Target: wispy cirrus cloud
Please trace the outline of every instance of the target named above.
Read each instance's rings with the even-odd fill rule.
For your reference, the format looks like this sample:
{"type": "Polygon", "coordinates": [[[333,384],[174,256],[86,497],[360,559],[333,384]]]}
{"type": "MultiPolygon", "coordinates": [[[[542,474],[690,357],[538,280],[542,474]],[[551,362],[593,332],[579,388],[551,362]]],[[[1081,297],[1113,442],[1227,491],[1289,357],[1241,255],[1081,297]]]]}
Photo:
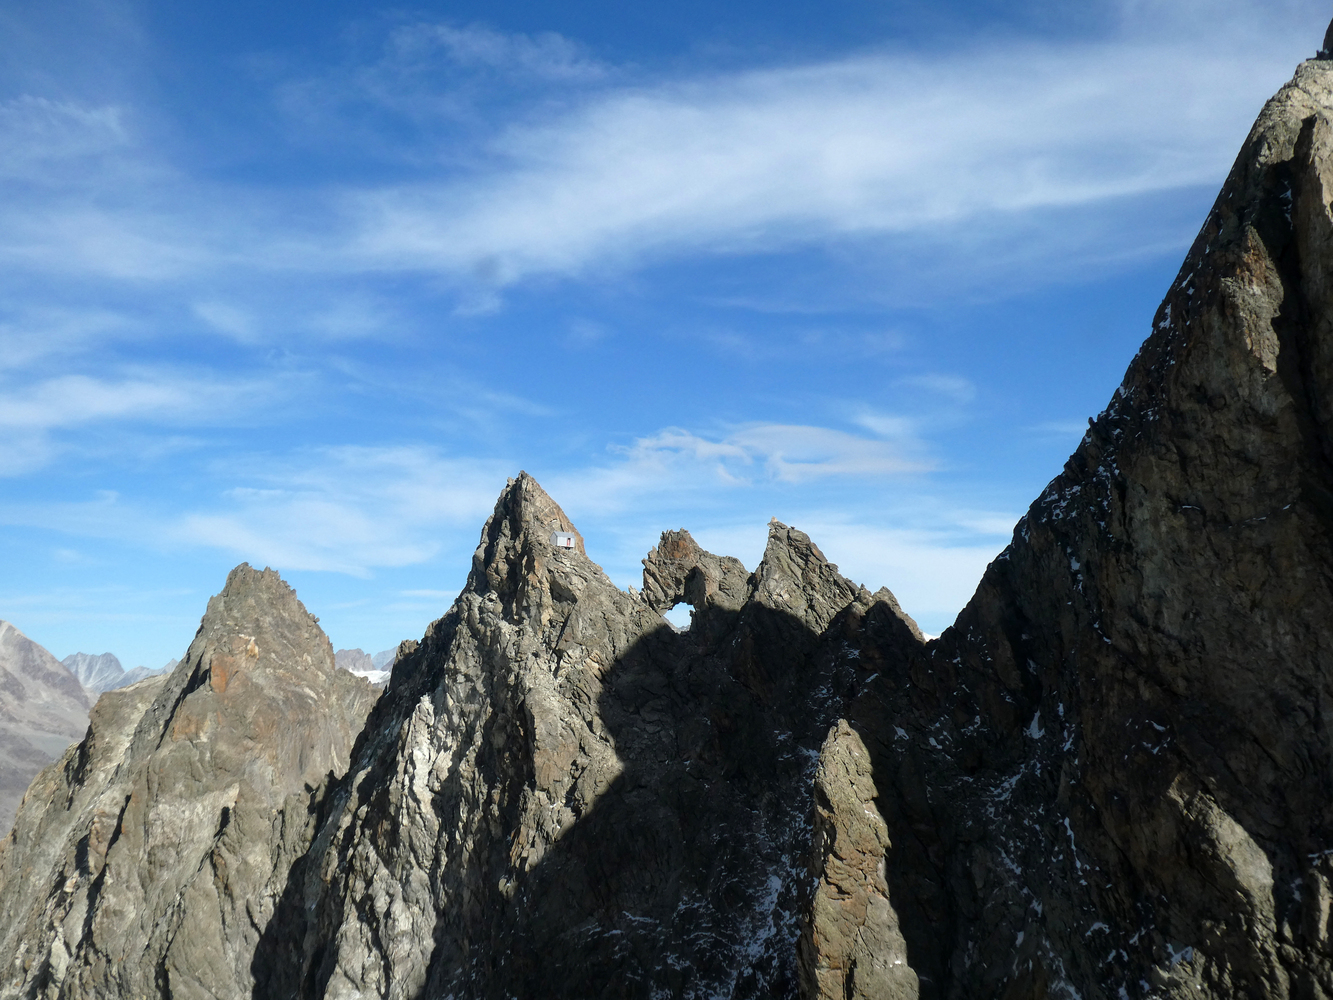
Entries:
{"type": "Polygon", "coordinates": [[[425,181],[345,193],[345,207],[353,221],[347,253],[365,266],[485,274],[501,284],[541,273],[577,274],[683,252],[768,252],[822,240],[932,231],[941,239],[975,239],[967,228],[1003,229],[1028,213],[1116,201],[1189,186],[1214,184],[1224,173],[1261,96],[1290,74],[1291,53],[1269,38],[1266,51],[1228,26],[1201,24],[1190,39],[1126,39],[1097,44],[1012,43],[946,54],[871,54],[818,64],[687,79],[646,87],[611,87],[543,125],[514,124],[491,141],[484,173],[444,182],[425,181]]]}
{"type": "Polygon", "coordinates": [[[982,262],[1004,243],[1032,270],[1071,255],[1100,259],[1187,238],[1148,214],[1126,226],[1127,200],[1219,182],[1261,99],[1285,79],[1309,40],[1303,14],[1284,11],[1284,30],[1247,31],[1248,5],[1209,6],[1193,20],[1179,16],[1178,5],[1125,5],[1125,30],[1102,42],[975,41],[949,52],[870,51],[838,59],[754,70],[647,76],[608,72],[573,43],[557,36],[506,35],[481,27],[418,23],[391,30],[384,54],[331,89],[370,94],[372,108],[345,109],[331,96],[329,127],[309,125],[309,107],[292,112],[291,132],[332,147],[386,110],[374,95],[395,74],[415,74],[409,118],[453,120],[440,106],[457,86],[426,71],[443,59],[457,73],[496,71],[579,82],[558,105],[518,97],[459,132],[444,125],[402,152],[408,179],[323,176],[305,188],[202,181],[126,123],[125,109],[23,98],[0,109],[0,130],[22,150],[18,164],[61,164],[43,197],[4,208],[0,256],[25,268],[152,281],[182,281],[210,270],[277,273],[436,273],[464,286],[500,288],[540,276],[597,277],[655,261],[699,254],[771,253],[840,243],[922,238],[951,247],[963,261],[982,262]],[[1087,238],[1075,238],[1061,213],[1091,210],[1108,218],[1079,220],[1087,238]]]}
{"type": "Polygon", "coordinates": [[[19,476],[46,466],[71,447],[59,434],[89,427],[165,423],[177,428],[197,422],[216,423],[219,411],[235,411],[258,401],[271,392],[271,384],[262,380],[218,379],[157,369],[116,378],[98,378],[85,375],[65,375],[15,386],[0,385],[0,476],[19,476]]]}
{"type": "MultiPolygon", "coordinates": [[[[377,568],[423,563],[439,552],[441,535],[476,530],[516,465],[501,459],[469,459],[420,445],[383,447],[349,446],[304,449],[296,452],[232,454],[211,464],[206,476],[214,485],[211,499],[170,515],[153,509],[150,501],[107,492],[86,503],[7,507],[0,519],[155,545],[174,544],[217,549],[289,569],[317,569],[363,575],[377,568]]],[[[554,472],[545,484],[562,503],[588,517],[619,516],[644,506],[670,506],[673,498],[725,489],[735,494],[817,481],[881,482],[919,473],[931,467],[916,441],[865,437],[829,427],[753,423],[712,438],[673,427],[610,451],[610,460],[594,466],[554,472]]],[[[0,425],[69,423],[77,417],[61,410],[60,403],[81,388],[88,396],[83,413],[141,413],[181,404],[177,397],[158,387],[118,396],[112,389],[81,382],[62,385],[25,409],[0,410],[0,425]]]]}
{"type": "Polygon", "coordinates": [[[69,174],[86,165],[90,159],[102,159],[129,147],[129,137],[123,121],[124,110],[116,105],[88,106],[30,95],[22,95],[0,103],[0,135],[5,140],[0,147],[0,181],[20,181],[31,184],[50,185],[69,179],[69,174]]]}
{"type": "Polygon", "coordinates": [[[288,570],[322,570],[364,576],[378,568],[416,564],[428,560],[440,549],[442,532],[452,537],[461,528],[471,535],[486,518],[511,468],[501,461],[456,459],[422,446],[310,448],[287,454],[232,455],[215,463],[208,478],[214,487],[207,499],[177,510],[163,510],[149,497],[127,497],[107,490],[86,501],[39,504],[9,504],[0,509],[0,522],[53,528],[70,534],[117,540],[152,547],[222,550],[238,557],[288,570]]]}
{"type": "Polygon", "coordinates": [[[894,423],[885,417],[879,430],[891,430],[890,438],[859,435],[831,427],[756,422],[733,428],[722,434],[709,436],[674,427],[609,449],[611,460],[597,466],[553,475],[552,488],[580,509],[607,514],[643,502],[644,498],[683,497],[718,491],[737,491],[770,484],[802,484],[855,477],[868,481],[917,475],[931,470],[933,462],[906,422],[894,423]]]}
{"type": "Polygon", "coordinates": [[[55,358],[67,359],[84,354],[93,345],[112,338],[133,339],[140,331],[141,324],[122,312],[96,306],[82,308],[18,302],[12,314],[0,319],[0,374],[40,366],[55,358]]]}
{"type": "Polygon", "coordinates": [[[490,510],[510,468],[500,460],[452,459],[432,449],[417,446],[318,448],[283,458],[268,456],[229,460],[226,472],[244,484],[227,489],[212,509],[186,512],[171,529],[175,539],[184,544],[213,547],[288,568],[325,570],[364,575],[376,568],[408,565],[426,561],[440,549],[439,532],[478,527],[490,510]]]}
{"type": "Polygon", "coordinates": [[[8,392],[0,401],[0,426],[15,431],[48,429],[71,426],[100,419],[114,419],[187,409],[196,405],[190,390],[199,388],[157,379],[131,379],[114,382],[78,375],[52,379],[21,390],[8,392]]]}
{"type": "Polygon", "coordinates": [[[581,82],[601,79],[607,75],[608,67],[590,55],[584,46],[555,32],[523,33],[504,33],[479,24],[461,26],[440,23],[418,22],[398,27],[390,35],[388,65],[395,66],[400,74],[409,68],[428,69],[441,55],[460,68],[484,67],[511,77],[531,77],[542,81],[581,82]]]}

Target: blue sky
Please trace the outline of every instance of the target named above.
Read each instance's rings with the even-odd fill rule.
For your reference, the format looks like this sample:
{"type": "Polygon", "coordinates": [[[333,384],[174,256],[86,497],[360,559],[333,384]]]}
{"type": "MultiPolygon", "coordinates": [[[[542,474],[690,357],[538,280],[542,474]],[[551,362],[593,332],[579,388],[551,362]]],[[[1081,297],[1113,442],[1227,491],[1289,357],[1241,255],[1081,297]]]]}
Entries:
{"type": "Polygon", "coordinates": [[[187,647],[207,598],[241,559],[281,570],[338,645],[378,650],[419,635],[462,585],[483,522],[507,477],[525,468],[545,485],[585,533],[588,551],[622,586],[639,582],[639,561],[663,529],[687,526],[705,546],[756,565],[771,516],[805,529],[851,578],[891,589],[929,633],[949,625],[1027,507],[1111,395],[1261,104],[1320,43],[1330,10],[1315,2],[870,3],[479,4],[0,2],[0,615],[57,654],[106,651],[154,667],[187,647]]]}

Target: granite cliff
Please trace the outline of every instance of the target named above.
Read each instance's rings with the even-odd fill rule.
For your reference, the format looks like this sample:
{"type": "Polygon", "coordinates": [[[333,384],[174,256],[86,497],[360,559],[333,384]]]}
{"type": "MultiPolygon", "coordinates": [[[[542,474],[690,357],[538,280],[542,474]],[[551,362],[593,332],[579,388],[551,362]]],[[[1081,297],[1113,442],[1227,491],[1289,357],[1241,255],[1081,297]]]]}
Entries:
{"type": "Polygon", "coordinates": [[[585,555],[576,527],[526,473],[507,486],[486,526],[466,588],[447,614],[399,654],[387,692],[370,717],[347,779],[333,798],[328,819],[285,898],[285,916],[262,944],[255,963],[281,972],[267,995],[544,997],[757,996],[794,995],[803,879],[793,879],[809,841],[809,786],[818,747],[860,671],[828,653],[841,637],[838,615],[875,599],[838,575],[804,534],[774,522],[761,566],[751,575],[737,561],[704,553],[685,532],[668,532],[646,561],[644,594],[621,592],[585,555]],[[679,633],[659,613],[682,601],[694,607],[693,626],[679,633]],[[552,544],[555,531],[575,536],[572,550],[552,544]]]}
{"type": "Polygon", "coordinates": [[[1309,61],[1264,109],[1121,386],[1059,475],[1036,501],[952,628],[928,643],[886,589],[873,594],[842,577],[804,533],[775,521],[755,572],[670,530],[644,561],[643,591],[620,591],[587,556],[575,525],[529,475],[509,481],[486,524],[462,594],[421,640],[400,645],[383,696],[343,670],[316,624],[274,574],[238,567],[175,672],[101,697],[84,741],[36,777],[0,859],[0,997],[507,998],[585,997],[1056,998],[1333,998],[1333,61],[1309,61]],[[661,614],[681,602],[694,609],[689,630],[674,629],[661,614]]]}

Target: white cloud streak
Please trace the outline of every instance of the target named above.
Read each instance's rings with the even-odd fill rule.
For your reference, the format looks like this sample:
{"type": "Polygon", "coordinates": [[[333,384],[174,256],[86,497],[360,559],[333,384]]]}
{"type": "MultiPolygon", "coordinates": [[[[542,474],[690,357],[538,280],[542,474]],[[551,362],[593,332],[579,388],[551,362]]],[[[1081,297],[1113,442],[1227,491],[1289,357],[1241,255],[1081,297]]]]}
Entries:
{"type": "Polygon", "coordinates": [[[185,514],[169,531],[182,544],[219,548],[289,569],[327,570],[366,576],[374,567],[401,566],[424,562],[439,550],[439,530],[478,530],[505,481],[506,466],[502,462],[449,459],[429,449],[417,447],[342,447],[311,451],[284,461],[268,457],[228,463],[231,475],[254,484],[229,488],[216,509],[185,514]]]}
{"type": "Polygon", "coordinates": [[[131,318],[111,310],[95,308],[34,307],[26,303],[20,303],[15,315],[0,321],[0,373],[19,370],[54,357],[68,358],[82,354],[93,344],[109,339],[118,338],[132,339],[137,333],[135,322],[131,318]]]}
{"type": "MultiPolygon", "coordinates": [[[[657,260],[709,253],[772,252],[851,241],[921,238],[988,254],[1009,235],[1020,258],[1061,227],[1061,213],[1092,208],[1121,224],[1127,199],[1218,183],[1258,106],[1311,47],[1304,16],[1287,12],[1266,26],[1248,5],[1195,4],[1188,19],[1172,4],[1128,4],[1122,34],[1102,43],[991,42],[942,53],[872,53],[815,64],[626,84],[627,74],[607,73],[557,36],[506,36],[483,29],[418,24],[401,29],[389,42],[404,67],[442,52],[454,65],[579,81],[560,104],[519,103],[496,109],[500,123],[490,140],[437,134],[408,153],[417,182],[322,184],[270,192],[259,185],[221,189],[170,164],[132,129],[121,106],[81,106],[28,97],[0,106],[0,137],[15,151],[0,159],[0,173],[49,176],[40,196],[28,189],[0,210],[0,257],[16,267],[135,281],[192,280],[211,272],[435,272],[469,288],[501,287],[536,275],[599,276],[657,260]]],[[[1080,218],[1088,233],[1080,253],[1109,256],[1161,239],[1149,219],[1118,229],[1080,218]],[[1101,246],[1109,229],[1120,247],[1101,246]]],[[[414,84],[429,115],[429,75],[414,84]]]]}
{"type": "Polygon", "coordinates": [[[152,371],[144,375],[116,380],[78,375],[61,376],[19,387],[0,386],[0,477],[22,475],[44,467],[66,449],[56,433],[96,425],[138,422],[179,424],[199,420],[216,424],[218,412],[239,409],[270,392],[269,383],[202,379],[161,371],[152,371]]]}
{"type": "Polygon", "coordinates": [[[933,463],[922,454],[922,446],[910,433],[910,424],[883,417],[879,429],[892,428],[895,439],[864,437],[833,428],[758,422],[737,427],[722,435],[710,438],[681,428],[668,428],[625,446],[612,446],[612,462],[592,468],[557,473],[551,477],[551,489],[576,509],[602,514],[620,511],[651,498],[696,496],[772,484],[802,484],[853,477],[873,481],[928,472],[933,463]]]}
{"type": "Polygon", "coordinates": [[[8,393],[0,399],[0,427],[13,431],[43,430],[86,423],[97,420],[133,417],[189,409],[197,405],[191,397],[192,386],[155,380],[131,380],[112,382],[81,376],[67,376],[46,381],[19,392],[8,393]]]}
{"type": "Polygon", "coordinates": [[[480,25],[461,27],[444,24],[418,23],[397,29],[391,39],[393,64],[400,74],[408,67],[428,67],[438,53],[443,53],[453,62],[462,67],[484,67],[510,76],[525,75],[548,81],[571,82],[599,79],[608,71],[575,42],[554,32],[505,34],[480,25]]]}
{"type": "MultiPolygon", "coordinates": [[[[213,502],[172,516],[149,511],[142,501],[108,494],[91,503],[8,509],[0,518],[96,536],[220,549],[285,568],[325,570],[364,575],[375,568],[423,563],[439,552],[441,536],[477,530],[514,466],[501,460],[459,459],[422,446],[375,447],[316,448],[284,456],[260,454],[240,455],[215,463],[209,476],[218,488],[213,502]]],[[[588,517],[615,516],[674,497],[718,494],[719,488],[736,495],[773,486],[854,479],[859,485],[922,472],[929,463],[904,456],[915,444],[864,437],[825,427],[754,423],[713,439],[673,427],[613,451],[611,463],[553,474],[545,484],[562,503],[588,517]]],[[[122,394],[82,382],[59,385],[28,405],[0,411],[0,425],[47,427],[100,413],[131,414],[180,404],[178,399],[157,386],[122,394]],[[77,387],[86,390],[82,412],[66,413],[61,405],[77,387]]]]}
{"type": "Polygon", "coordinates": [[[441,539],[457,544],[460,532],[474,541],[511,469],[503,462],[453,459],[423,447],[343,447],[306,450],[286,456],[255,454],[230,458],[213,468],[214,500],[183,511],[159,510],[152,500],[104,492],[88,502],[0,505],[0,523],[49,528],[79,536],[120,540],[153,548],[218,549],[250,561],[290,570],[320,570],[367,577],[376,567],[397,567],[425,562],[441,549],[441,539]]]}
{"type": "Polygon", "coordinates": [[[0,102],[0,135],[5,140],[0,147],[0,180],[47,184],[68,178],[70,166],[122,150],[129,145],[129,138],[123,123],[123,110],[115,106],[85,106],[28,95],[0,102]]]}
{"type": "Polygon", "coordinates": [[[633,264],[645,258],[684,252],[768,251],[839,238],[1004,226],[1025,213],[1108,202],[1220,180],[1261,99],[1291,73],[1287,45],[1215,33],[1204,24],[1189,40],[1065,46],[1024,43],[945,56],[879,55],[602,93],[571,114],[539,127],[514,126],[494,142],[487,172],[470,179],[397,186],[348,194],[347,204],[360,226],[347,251],[366,267],[432,269],[510,282],[535,273],[581,274],[596,266],[633,264]]]}

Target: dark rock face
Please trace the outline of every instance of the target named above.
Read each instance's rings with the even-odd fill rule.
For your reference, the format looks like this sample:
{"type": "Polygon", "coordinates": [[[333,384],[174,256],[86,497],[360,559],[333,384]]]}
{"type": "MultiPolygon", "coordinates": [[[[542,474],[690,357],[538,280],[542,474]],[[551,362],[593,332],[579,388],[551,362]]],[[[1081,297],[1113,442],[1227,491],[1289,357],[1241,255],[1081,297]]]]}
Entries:
{"type": "Polygon", "coordinates": [[[287,880],[289,866],[307,849],[318,815],[319,789],[346,769],[353,741],[377,695],[368,683],[334,667],[332,649],[316,623],[277,574],[243,565],[232,572],[222,593],[212,599],[195,640],[174,673],[104,694],[94,708],[87,736],[35,779],[11,834],[0,846],[0,997],[238,997],[250,992],[253,949],[287,880]]]}
{"type": "Polygon", "coordinates": [[[28,638],[10,623],[0,620],[0,830],[8,831],[25,791],[36,774],[82,736],[87,729],[90,699],[75,677],[43,647],[28,638]]]}
{"type": "Polygon", "coordinates": [[[803,973],[811,996],[1034,997],[1321,997],[1333,995],[1333,947],[1328,933],[1333,832],[1333,376],[1333,63],[1313,60],[1266,106],[1123,384],[1059,476],[1034,505],[954,626],[924,650],[902,645],[831,736],[821,759],[819,829],[825,847],[814,858],[820,883],[803,947],[803,973]]]}
{"type": "Polygon", "coordinates": [[[465,592],[417,646],[402,648],[388,691],[369,719],[352,768],[308,857],[292,880],[286,908],[261,946],[255,965],[285,971],[265,995],[534,997],[793,996],[803,860],[809,837],[809,782],[820,741],[862,672],[829,652],[843,640],[841,616],[864,613],[876,599],[841,578],[804,534],[774,523],[762,566],[748,576],[738,562],[704,553],[685,532],[668,532],[646,561],[643,598],[622,592],[584,555],[581,538],[559,507],[525,474],[508,485],[485,529],[465,592]],[[679,634],[654,609],[693,601],[694,625],[679,634]],[[556,531],[575,535],[571,551],[551,544],[556,531]]]}

